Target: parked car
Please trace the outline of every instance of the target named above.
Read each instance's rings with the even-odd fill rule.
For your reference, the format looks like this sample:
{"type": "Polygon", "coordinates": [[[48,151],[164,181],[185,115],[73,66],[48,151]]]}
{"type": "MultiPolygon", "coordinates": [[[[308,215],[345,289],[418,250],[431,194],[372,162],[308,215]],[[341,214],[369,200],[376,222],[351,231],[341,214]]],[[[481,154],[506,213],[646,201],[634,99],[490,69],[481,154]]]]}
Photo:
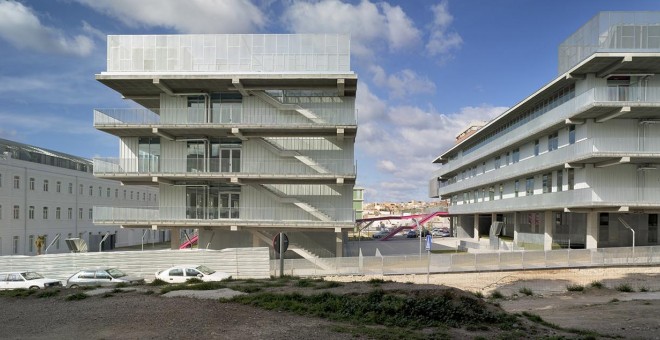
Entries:
{"type": "Polygon", "coordinates": [[[214,281],[221,281],[232,277],[226,272],[215,271],[203,265],[179,265],[160,271],[155,274],[156,278],[169,283],[182,283],[192,278],[197,278],[205,282],[214,281]]]}
{"type": "Polygon", "coordinates": [[[378,239],[387,236],[390,232],[391,231],[385,230],[380,230],[372,235],[372,237],[378,239]]]}
{"type": "Polygon", "coordinates": [[[449,232],[449,231],[441,229],[436,229],[432,231],[432,235],[434,236],[441,237],[448,237],[452,235],[449,232]]]}
{"type": "Polygon", "coordinates": [[[409,238],[416,238],[418,235],[416,230],[410,230],[406,233],[406,237],[409,238]]]}
{"type": "Polygon", "coordinates": [[[0,273],[0,289],[15,289],[19,288],[30,289],[44,289],[46,288],[62,286],[62,282],[60,280],[45,278],[41,275],[35,272],[25,271],[18,272],[6,272],[0,273]]]}
{"type": "Polygon", "coordinates": [[[133,276],[129,276],[122,271],[116,268],[95,268],[93,269],[85,269],[78,272],[69,277],[67,281],[66,286],[70,288],[75,288],[81,286],[108,285],[113,285],[118,283],[139,284],[144,283],[144,278],[133,276]]]}

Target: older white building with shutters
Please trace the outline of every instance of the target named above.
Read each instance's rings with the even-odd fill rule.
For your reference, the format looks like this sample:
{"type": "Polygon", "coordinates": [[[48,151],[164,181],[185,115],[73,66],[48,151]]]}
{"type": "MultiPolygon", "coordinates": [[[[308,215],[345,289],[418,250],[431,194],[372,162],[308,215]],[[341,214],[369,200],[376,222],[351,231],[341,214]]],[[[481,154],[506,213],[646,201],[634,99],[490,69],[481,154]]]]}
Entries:
{"type": "MultiPolygon", "coordinates": [[[[347,35],[319,34],[265,35],[261,34],[210,34],[206,35],[143,35],[109,36],[107,70],[96,75],[96,79],[136,104],[132,109],[97,109],[94,113],[94,127],[120,138],[119,157],[94,159],[94,170],[97,177],[119,181],[128,187],[135,185],[151,185],[160,191],[159,205],[147,208],[96,207],[95,223],[120,224],[126,227],[161,229],[199,229],[199,248],[217,249],[269,245],[273,236],[280,231],[288,232],[291,252],[304,257],[342,256],[346,231],[353,227],[352,193],[355,181],[354,144],[357,129],[355,103],[357,77],[350,69],[350,40],[347,35]]],[[[171,246],[176,247],[180,241],[173,237],[171,246]]]]}
{"type": "Polygon", "coordinates": [[[0,255],[36,255],[38,251],[36,241],[39,236],[45,236],[42,254],[50,244],[48,254],[70,252],[64,240],[68,238],[80,238],[86,241],[90,251],[97,251],[101,240],[107,232],[109,236],[102,246],[104,250],[167,240],[169,236],[166,232],[148,231],[145,235],[139,230],[120,229],[118,225],[111,224],[100,226],[94,224],[93,205],[124,206],[152,206],[158,202],[158,192],[153,188],[141,186],[123,187],[119,182],[95,178],[92,173],[92,162],[86,159],[39,147],[2,139],[0,139],[0,255]]]}
{"type": "Polygon", "coordinates": [[[585,248],[631,246],[634,231],[636,245],[658,245],[658,215],[660,211],[660,56],[660,12],[601,12],[559,45],[559,73],[557,77],[450,149],[442,153],[434,162],[442,165],[430,181],[430,196],[450,199],[449,212],[459,236],[479,237],[488,234],[494,221],[503,221],[505,235],[511,236],[518,245],[527,248],[585,248]]]}

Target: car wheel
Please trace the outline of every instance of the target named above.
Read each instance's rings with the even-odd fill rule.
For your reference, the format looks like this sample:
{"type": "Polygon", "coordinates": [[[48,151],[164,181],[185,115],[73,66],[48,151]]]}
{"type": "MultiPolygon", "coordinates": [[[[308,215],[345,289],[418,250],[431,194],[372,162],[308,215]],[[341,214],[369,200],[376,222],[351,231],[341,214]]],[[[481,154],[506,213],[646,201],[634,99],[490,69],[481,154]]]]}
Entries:
{"type": "Polygon", "coordinates": [[[29,289],[31,290],[35,290],[40,288],[37,286],[30,286],[29,289]]]}
{"type": "Polygon", "coordinates": [[[69,288],[76,289],[80,287],[76,284],[72,284],[74,285],[70,285],[69,288]]]}

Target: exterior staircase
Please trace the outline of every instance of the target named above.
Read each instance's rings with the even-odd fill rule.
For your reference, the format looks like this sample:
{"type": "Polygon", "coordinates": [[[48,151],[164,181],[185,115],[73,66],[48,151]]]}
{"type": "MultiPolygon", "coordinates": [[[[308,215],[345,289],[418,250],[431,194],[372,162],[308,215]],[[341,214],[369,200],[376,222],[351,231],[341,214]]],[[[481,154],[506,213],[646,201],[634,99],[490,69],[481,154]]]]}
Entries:
{"type": "MultiPolygon", "coordinates": [[[[289,242],[288,249],[294,252],[303,258],[309,260],[325,270],[335,269],[323,260],[323,258],[335,257],[333,253],[322,247],[302,233],[296,233],[295,238],[289,238],[289,242]],[[300,244],[305,244],[309,247],[304,247],[300,244]],[[308,246],[312,244],[312,248],[308,246]]],[[[251,233],[264,242],[270,245],[276,233],[267,231],[251,230],[251,233]]]]}
{"type": "Polygon", "coordinates": [[[319,117],[313,112],[298,105],[294,104],[286,104],[281,102],[275,98],[263,91],[253,90],[255,91],[250,91],[251,94],[279,110],[284,111],[295,111],[299,113],[308,119],[317,124],[326,124],[325,120],[319,117]]]}
{"type": "Polygon", "coordinates": [[[331,217],[324,213],[319,209],[295,197],[289,196],[285,193],[275,187],[271,185],[266,184],[258,185],[252,184],[253,187],[259,190],[268,194],[272,197],[279,202],[284,203],[288,203],[293,204],[302,209],[311,215],[322,221],[328,222],[333,220],[331,217]]]}
{"type": "Polygon", "coordinates": [[[297,151],[291,150],[286,150],[274,140],[267,138],[260,138],[259,140],[272,152],[282,157],[292,157],[298,160],[302,163],[308,166],[316,171],[321,174],[328,174],[331,172],[322,166],[317,162],[311,158],[303,155],[297,151]]]}

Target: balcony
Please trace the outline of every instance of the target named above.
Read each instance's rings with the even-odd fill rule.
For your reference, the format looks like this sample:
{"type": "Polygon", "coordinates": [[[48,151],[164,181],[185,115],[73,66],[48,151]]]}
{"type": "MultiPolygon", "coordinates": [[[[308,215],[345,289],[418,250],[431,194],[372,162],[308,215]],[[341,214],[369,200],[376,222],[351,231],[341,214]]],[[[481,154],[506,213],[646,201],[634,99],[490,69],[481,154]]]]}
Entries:
{"type": "Polygon", "coordinates": [[[566,119],[595,119],[609,114],[614,110],[624,107],[630,107],[634,110],[618,117],[621,118],[639,118],[660,117],[660,87],[654,86],[613,87],[602,86],[593,88],[578,95],[572,99],[534,119],[519,124],[510,130],[470,153],[452,160],[442,166],[434,175],[449,175],[464,168],[472,166],[476,162],[480,161],[486,157],[491,157],[495,154],[538,136],[542,135],[548,131],[559,126],[563,126],[566,119]]]}
{"type": "Polygon", "coordinates": [[[245,207],[235,208],[176,206],[172,207],[145,207],[141,208],[125,207],[94,207],[94,223],[104,225],[119,225],[139,227],[150,227],[154,225],[194,227],[226,227],[230,226],[249,227],[269,227],[288,228],[295,227],[324,228],[352,228],[354,223],[354,210],[350,208],[326,208],[321,211],[331,217],[332,221],[323,221],[316,219],[308,213],[295,207],[287,208],[276,207],[254,208],[245,207]]]}
{"type": "Polygon", "coordinates": [[[299,134],[303,136],[326,135],[337,135],[337,128],[345,129],[345,135],[355,135],[357,122],[357,110],[347,108],[338,106],[318,109],[313,109],[316,119],[311,120],[293,110],[285,111],[279,111],[271,109],[252,110],[248,113],[244,110],[227,110],[222,108],[205,110],[192,108],[176,109],[94,109],[94,128],[120,136],[145,136],[152,135],[155,128],[174,137],[184,137],[192,135],[216,135],[221,134],[232,135],[232,128],[239,128],[243,136],[274,136],[299,134]]]}
{"type": "Polygon", "coordinates": [[[352,159],[327,159],[316,161],[312,164],[306,164],[294,158],[290,159],[281,159],[274,161],[248,160],[244,158],[239,161],[221,158],[183,158],[171,159],[155,157],[142,159],[130,158],[94,158],[94,175],[98,177],[118,179],[129,182],[133,180],[150,181],[151,177],[160,177],[171,180],[184,179],[223,179],[237,178],[243,182],[256,183],[263,179],[266,183],[273,183],[273,180],[277,180],[326,182],[330,184],[335,183],[337,178],[349,179],[345,183],[353,182],[356,176],[356,165],[352,159]]]}

